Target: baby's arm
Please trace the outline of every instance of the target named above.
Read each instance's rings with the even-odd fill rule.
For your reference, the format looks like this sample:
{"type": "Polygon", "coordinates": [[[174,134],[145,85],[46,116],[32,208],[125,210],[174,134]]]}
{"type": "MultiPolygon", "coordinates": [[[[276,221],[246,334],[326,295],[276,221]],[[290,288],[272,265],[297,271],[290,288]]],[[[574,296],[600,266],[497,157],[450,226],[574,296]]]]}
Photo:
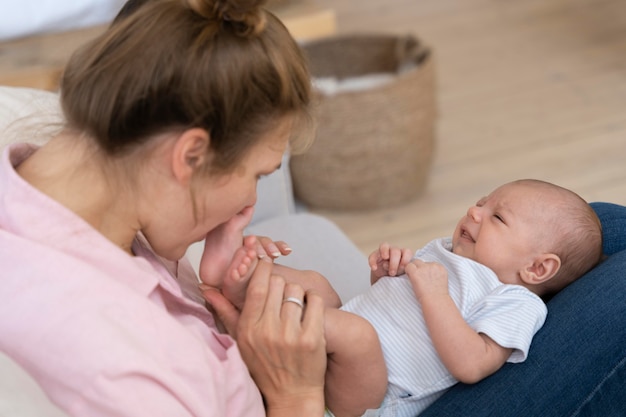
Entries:
{"type": "Polygon", "coordinates": [[[457,380],[466,383],[475,383],[498,370],[506,361],[512,353],[512,349],[502,347],[485,334],[478,333],[466,323],[449,294],[448,288],[447,271],[440,263],[428,263],[418,260],[413,260],[405,269],[417,298],[421,305],[427,327],[435,347],[445,366],[457,380]]]}
{"type": "Polygon", "coordinates": [[[385,242],[380,244],[379,248],[370,254],[368,258],[368,262],[371,269],[371,275],[370,280],[372,285],[379,279],[384,276],[393,276],[400,275],[405,273],[405,267],[412,259],[413,253],[410,249],[395,247],[385,242]]]}

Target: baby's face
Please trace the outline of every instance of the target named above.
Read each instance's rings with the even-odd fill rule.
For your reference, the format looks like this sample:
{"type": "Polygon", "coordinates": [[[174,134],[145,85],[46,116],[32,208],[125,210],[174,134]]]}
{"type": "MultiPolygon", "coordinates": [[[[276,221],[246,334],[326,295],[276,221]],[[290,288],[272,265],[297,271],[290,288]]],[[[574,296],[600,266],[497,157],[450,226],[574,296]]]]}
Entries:
{"type": "Polygon", "coordinates": [[[474,260],[492,269],[503,283],[520,284],[519,271],[536,257],[544,248],[543,241],[548,239],[550,232],[546,233],[547,225],[544,220],[547,216],[542,211],[547,205],[542,199],[543,194],[536,191],[533,187],[526,184],[507,184],[498,188],[488,196],[481,199],[474,206],[470,207],[466,215],[460,219],[452,238],[454,253],[474,260]]]}

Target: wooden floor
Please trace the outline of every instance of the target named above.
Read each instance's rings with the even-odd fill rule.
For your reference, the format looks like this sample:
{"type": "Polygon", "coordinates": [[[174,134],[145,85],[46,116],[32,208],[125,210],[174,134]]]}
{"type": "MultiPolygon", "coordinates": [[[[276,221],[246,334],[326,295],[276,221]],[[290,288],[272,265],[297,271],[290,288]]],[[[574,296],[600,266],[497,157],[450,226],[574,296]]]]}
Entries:
{"type": "Polygon", "coordinates": [[[413,33],[434,49],[437,67],[439,119],[437,125],[437,151],[427,190],[416,201],[394,208],[368,212],[339,212],[315,210],[336,222],[364,253],[368,253],[384,240],[415,249],[433,238],[451,234],[457,221],[471,204],[503,182],[528,177],[545,179],[572,189],[589,201],[608,201],[626,205],[626,3],[622,0],[331,0],[317,0],[319,4],[336,9],[339,33],[370,32],[413,33]]]}
{"type": "MultiPolygon", "coordinates": [[[[295,3],[311,2],[318,8],[335,10],[339,33],[371,32],[375,33],[414,34],[433,49],[436,64],[438,109],[436,154],[427,189],[416,201],[390,209],[355,213],[314,210],[336,222],[364,253],[368,253],[384,240],[413,248],[421,246],[434,237],[450,235],[458,219],[476,200],[504,182],[525,177],[541,178],[571,188],[589,201],[609,201],[626,205],[626,0],[290,0],[295,3]]],[[[45,84],[29,85],[48,88],[56,82],[56,73],[49,66],[62,63],[76,42],[83,42],[76,34],[61,35],[69,38],[61,42],[55,36],[0,45],[0,60],[10,70],[19,67],[19,80],[45,84]]]]}

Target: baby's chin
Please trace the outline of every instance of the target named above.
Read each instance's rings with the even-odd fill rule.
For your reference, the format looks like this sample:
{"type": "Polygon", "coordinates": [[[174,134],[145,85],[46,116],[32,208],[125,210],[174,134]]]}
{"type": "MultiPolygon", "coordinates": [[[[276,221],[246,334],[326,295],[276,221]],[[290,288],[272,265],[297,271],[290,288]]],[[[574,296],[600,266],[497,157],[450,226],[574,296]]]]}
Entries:
{"type": "Polygon", "coordinates": [[[455,239],[454,241],[453,239],[450,251],[455,254],[461,256],[467,257],[467,253],[463,250],[463,245],[458,243],[455,239]]]}

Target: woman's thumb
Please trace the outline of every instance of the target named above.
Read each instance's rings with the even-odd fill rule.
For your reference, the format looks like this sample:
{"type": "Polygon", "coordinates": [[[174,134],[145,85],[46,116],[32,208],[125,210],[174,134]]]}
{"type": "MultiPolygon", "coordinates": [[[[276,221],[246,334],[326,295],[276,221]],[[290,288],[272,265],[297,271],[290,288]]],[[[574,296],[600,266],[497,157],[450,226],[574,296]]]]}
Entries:
{"type": "Polygon", "coordinates": [[[234,305],[219,292],[219,290],[211,288],[203,288],[202,290],[203,296],[225,329],[232,337],[236,338],[236,332],[239,319],[240,313],[234,305]]]}

